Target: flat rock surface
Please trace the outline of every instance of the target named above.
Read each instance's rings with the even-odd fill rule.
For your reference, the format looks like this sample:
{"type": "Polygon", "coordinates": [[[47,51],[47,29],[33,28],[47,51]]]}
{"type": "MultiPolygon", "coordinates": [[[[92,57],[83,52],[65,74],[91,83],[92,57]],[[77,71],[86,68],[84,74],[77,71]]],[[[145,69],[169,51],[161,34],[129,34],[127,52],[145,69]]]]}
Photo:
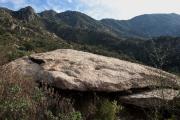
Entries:
{"type": "MultiPolygon", "coordinates": [[[[60,49],[50,52],[44,53],[34,54],[28,57],[24,57],[16,60],[6,65],[7,66],[25,76],[30,76],[35,80],[41,82],[46,82],[54,87],[61,89],[84,91],[119,92],[131,90],[132,92],[132,96],[124,97],[127,99],[132,98],[133,101],[136,97],[136,100],[145,97],[149,99],[153,97],[151,95],[152,91],[148,92],[148,93],[144,90],[148,89],[153,88],[171,89],[176,93],[175,89],[179,89],[180,83],[178,77],[172,74],[165,72],[161,70],[146,66],[117,59],[109,57],[105,57],[100,55],[68,49],[60,49]],[[133,90],[137,90],[141,91],[141,94],[133,94],[133,90]]],[[[178,94],[174,94],[167,97],[167,100],[172,100],[178,94]]],[[[157,92],[154,92],[158,95],[154,97],[160,99],[163,97],[157,92]]]]}

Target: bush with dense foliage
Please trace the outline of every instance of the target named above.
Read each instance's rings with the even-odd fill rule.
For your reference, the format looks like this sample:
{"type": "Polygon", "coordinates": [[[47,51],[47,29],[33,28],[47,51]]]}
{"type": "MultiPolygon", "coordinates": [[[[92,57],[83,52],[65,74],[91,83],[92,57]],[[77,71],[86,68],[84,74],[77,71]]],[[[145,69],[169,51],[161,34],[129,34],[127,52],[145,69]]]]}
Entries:
{"type": "Polygon", "coordinates": [[[97,108],[95,120],[117,120],[118,118],[117,119],[117,114],[118,114],[120,110],[120,106],[116,104],[118,103],[116,101],[112,101],[112,102],[107,99],[103,99],[97,104],[97,108]]]}

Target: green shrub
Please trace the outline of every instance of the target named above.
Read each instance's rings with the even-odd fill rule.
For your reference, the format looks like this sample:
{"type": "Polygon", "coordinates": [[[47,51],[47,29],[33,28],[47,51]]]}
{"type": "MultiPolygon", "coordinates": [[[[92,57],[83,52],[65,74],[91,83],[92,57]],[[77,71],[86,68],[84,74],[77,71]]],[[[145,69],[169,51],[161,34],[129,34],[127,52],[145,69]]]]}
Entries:
{"type": "Polygon", "coordinates": [[[83,120],[82,117],[81,113],[79,112],[70,112],[72,113],[64,114],[59,114],[59,120],[83,120]]]}
{"type": "Polygon", "coordinates": [[[16,59],[30,54],[31,53],[27,51],[15,50],[11,50],[13,51],[9,51],[7,54],[7,57],[9,61],[15,60],[16,59]]]}
{"type": "Polygon", "coordinates": [[[115,101],[112,102],[107,99],[103,99],[100,103],[98,103],[97,107],[97,111],[95,116],[95,120],[116,120],[117,118],[117,113],[119,112],[120,108],[120,106],[116,104],[118,103],[115,101]]]}

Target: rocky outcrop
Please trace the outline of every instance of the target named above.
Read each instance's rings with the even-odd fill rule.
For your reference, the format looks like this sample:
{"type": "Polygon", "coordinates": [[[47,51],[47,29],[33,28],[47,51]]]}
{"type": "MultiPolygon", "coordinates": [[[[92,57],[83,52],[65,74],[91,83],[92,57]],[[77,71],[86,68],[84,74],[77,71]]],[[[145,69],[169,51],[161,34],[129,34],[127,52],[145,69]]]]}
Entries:
{"type": "Polygon", "coordinates": [[[146,108],[153,107],[168,107],[172,102],[175,103],[176,99],[179,99],[179,90],[169,89],[156,89],[154,90],[152,89],[148,91],[139,92],[141,93],[136,93],[134,94],[121,97],[120,98],[119,100],[123,102],[125,104],[134,105],[140,107],[146,108]]]}
{"type": "Polygon", "coordinates": [[[28,22],[35,20],[38,16],[37,15],[35,12],[35,11],[32,7],[28,6],[24,8],[23,8],[18,11],[12,12],[12,15],[16,18],[21,19],[19,20],[24,20],[28,22]]]}
{"type": "Polygon", "coordinates": [[[119,99],[122,103],[135,105],[142,107],[149,107],[152,105],[159,105],[158,102],[153,104],[149,104],[151,100],[166,101],[172,101],[178,97],[179,92],[180,82],[178,77],[172,74],[165,72],[161,70],[146,66],[117,59],[93,54],[69,49],[60,49],[51,52],[35,54],[29,56],[18,59],[4,66],[4,67],[8,67],[17,71],[24,76],[29,76],[38,82],[46,82],[50,85],[59,89],[67,90],[84,91],[102,92],[113,93],[129,93],[124,95],[119,94],[119,99]],[[161,94],[160,90],[164,90],[164,94],[161,94]]]}

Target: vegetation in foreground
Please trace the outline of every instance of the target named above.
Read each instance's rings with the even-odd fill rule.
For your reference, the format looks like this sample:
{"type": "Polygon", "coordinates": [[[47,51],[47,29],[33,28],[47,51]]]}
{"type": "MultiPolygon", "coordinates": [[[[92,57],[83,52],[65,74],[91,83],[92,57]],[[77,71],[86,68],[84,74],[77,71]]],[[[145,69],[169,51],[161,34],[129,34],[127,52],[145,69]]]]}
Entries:
{"type": "Polygon", "coordinates": [[[168,112],[169,116],[164,115],[164,112],[159,109],[154,108],[151,110],[142,110],[121,105],[118,101],[109,99],[109,97],[98,96],[98,94],[93,93],[94,96],[81,94],[77,93],[76,95],[65,95],[58,91],[52,88],[45,83],[38,84],[29,78],[23,80],[20,75],[17,74],[9,75],[13,72],[1,70],[0,77],[0,119],[7,120],[116,120],[120,119],[129,120],[137,120],[141,119],[154,120],[164,120],[164,117],[169,118],[166,120],[178,120],[178,116],[173,113],[169,113],[168,112]],[[83,95],[83,101],[79,100],[83,95]]]}
{"type": "MultiPolygon", "coordinates": [[[[82,120],[82,116],[80,112],[74,110],[70,99],[64,98],[54,93],[53,89],[48,89],[44,84],[44,87],[39,88],[37,84],[33,81],[32,80],[27,78],[26,80],[23,79],[18,75],[13,76],[9,75],[5,77],[1,72],[0,81],[0,119],[7,120],[82,120]]],[[[9,71],[2,71],[6,73],[9,71]]]]}

